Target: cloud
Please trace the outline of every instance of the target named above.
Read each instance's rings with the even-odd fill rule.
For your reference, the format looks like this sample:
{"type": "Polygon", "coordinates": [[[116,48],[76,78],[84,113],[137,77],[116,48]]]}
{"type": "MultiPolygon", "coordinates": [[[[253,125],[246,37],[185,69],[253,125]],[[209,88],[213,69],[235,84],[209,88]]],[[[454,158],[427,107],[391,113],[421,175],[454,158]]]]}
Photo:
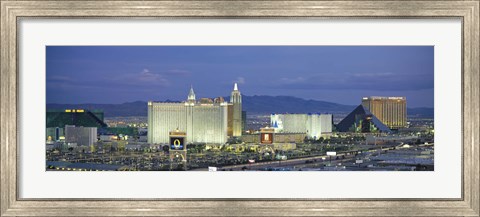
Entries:
{"type": "Polygon", "coordinates": [[[108,90],[129,89],[132,91],[136,91],[142,89],[147,89],[154,88],[156,89],[170,86],[170,82],[163,74],[154,72],[146,68],[140,71],[132,73],[111,73],[110,75],[99,73],[99,76],[85,76],[74,78],[63,76],[53,76],[47,79],[47,88],[74,89],[86,88],[108,90]]]}
{"type": "Polygon", "coordinates": [[[131,87],[142,87],[149,86],[162,87],[166,87],[170,86],[170,82],[163,74],[159,73],[153,72],[149,69],[144,68],[142,71],[134,73],[128,73],[122,74],[105,80],[110,82],[111,85],[122,85],[126,87],[126,88],[131,87]]]}
{"type": "Polygon", "coordinates": [[[133,83],[144,84],[155,84],[168,86],[170,83],[164,76],[158,73],[154,73],[152,72],[148,69],[144,69],[144,70],[138,73],[128,74],[123,75],[125,76],[120,76],[119,79],[123,79],[127,82],[130,83],[135,82],[133,83]]]}
{"type": "Polygon", "coordinates": [[[283,77],[274,82],[271,86],[272,88],[293,89],[316,89],[320,90],[337,89],[366,90],[387,91],[420,90],[434,88],[433,75],[427,74],[412,74],[385,72],[367,72],[365,73],[323,73],[306,77],[283,77]]]}
{"type": "Polygon", "coordinates": [[[235,81],[233,82],[240,84],[245,84],[246,81],[244,77],[237,77],[235,81]]]}

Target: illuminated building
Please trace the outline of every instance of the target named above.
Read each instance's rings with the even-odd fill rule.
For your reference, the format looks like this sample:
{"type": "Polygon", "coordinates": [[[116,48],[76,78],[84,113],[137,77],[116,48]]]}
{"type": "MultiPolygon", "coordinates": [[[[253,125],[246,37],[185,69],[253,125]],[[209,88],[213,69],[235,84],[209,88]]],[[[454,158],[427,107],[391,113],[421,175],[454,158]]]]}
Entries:
{"type": "Polygon", "coordinates": [[[231,94],[230,101],[232,105],[232,136],[234,137],[238,137],[242,135],[242,97],[240,92],[238,89],[237,83],[234,84],[234,89],[231,94]]]}
{"type": "Polygon", "coordinates": [[[233,137],[233,104],[227,104],[227,134],[229,137],[233,137]]]}
{"type": "Polygon", "coordinates": [[[375,97],[364,97],[362,100],[362,105],[367,109],[380,120],[384,124],[391,129],[396,129],[403,128],[407,126],[407,116],[406,97],[379,97],[373,96],[375,97]]]}
{"type": "Polygon", "coordinates": [[[307,120],[306,129],[307,137],[317,139],[323,136],[321,135],[323,134],[328,134],[332,132],[333,117],[332,114],[308,114],[307,116],[307,120]]]}
{"type": "MultiPolygon", "coordinates": [[[[204,98],[200,101],[196,101],[196,97],[193,88],[191,88],[186,101],[181,103],[153,102],[148,102],[148,130],[147,139],[148,143],[161,144],[169,144],[169,133],[175,130],[179,130],[186,133],[185,139],[187,143],[199,143],[222,144],[227,143],[228,113],[228,104],[219,98],[215,100],[211,100],[204,98]]],[[[232,108],[232,112],[236,111],[232,108]]],[[[232,122],[234,127],[235,122],[232,122]]]]}
{"type": "Polygon", "coordinates": [[[274,134],[275,130],[272,128],[261,128],[260,133],[260,143],[263,144],[272,144],[274,141],[274,134]]]}
{"type": "Polygon", "coordinates": [[[59,171],[57,170],[66,171],[119,171],[127,171],[130,167],[123,165],[102,164],[94,163],[76,163],[60,161],[46,161],[46,170],[49,171],[59,171]]]}
{"type": "Polygon", "coordinates": [[[363,105],[359,105],[349,114],[341,121],[337,124],[336,129],[340,132],[345,132],[366,133],[388,133],[392,131],[384,124],[374,115],[367,109],[363,105]]]}
{"type": "Polygon", "coordinates": [[[325,134],[332,133],[332,128],[333,118],[331,114],[272,114],[270,118],[270,125],[274,128],[276,133],[306,133],[307,137],[317,139],[321,137],[325,134]]]}
{"type": "Polygon", "coordinates": [[[48,109],[46,113],[46,128],[63,128],[67,125],[71,125],[87,127],[95,127],[99,128],[108,126],[104,122],[104,115],[103,111],[97,110],[75,109],[66,109],[62,110],[48,109]]]}
{"type": "Polygon", "coordinates": [[[96,141],[97,141],[97,128],[95,127],[78,127],[71,125],[66,125],[65,128],[65,142],[68,143],[75,144],[78,146],[93,146],[96,141]]]}
{"type": "Polygon", "coordinates": [[[246,131],[246,126],[247,120],[246,122],[247,118],[247,113],[246,111],[242,111],[242,132],[246,131]]]}
{"type": "Polygon", "coordinates": [[[214,99],[214,103],[221,103],[225,102],[224,98],[222,97],[218,97],[214,99]]]}
{"type": "Polygon", "coordinates": [[[177,130],[173,131],[169,133],[169,144],[170,166],[171,170],[174,169],[173,167],[174,161],[176,164],[179,160],[182,166],[182,170],[187,170],[187,146],[185,145],[185,141],[186,133],[182,132],[177,129],[177,130]]]}
{"type": "Polygon", "coordinates": [[[59,141],[61,137],[64,137],[64,128],[56,127],[49,127],[51,128],[46,128],[46,137],[48,141],[59,141]]]}
{"type": "MultiPolygon", "coordinates": [[[[304,133],[274,133],[273,136],[272,144],[287,143],[294,143],[292,144],[298,143],[302,143],[307,135],[304,133]]],[[[243,142],[248,143],[257,143],[257,144],[261,143],[261,141],[262,133],[255,133],[251,134],[245,134],[241,137],[243,142]]]]}
{"type": "Polygon", "coordinates": [[[201,104],[213,104],[214,102],[212,99],[208,98],[201,98],[199,102],[201,104]]]}

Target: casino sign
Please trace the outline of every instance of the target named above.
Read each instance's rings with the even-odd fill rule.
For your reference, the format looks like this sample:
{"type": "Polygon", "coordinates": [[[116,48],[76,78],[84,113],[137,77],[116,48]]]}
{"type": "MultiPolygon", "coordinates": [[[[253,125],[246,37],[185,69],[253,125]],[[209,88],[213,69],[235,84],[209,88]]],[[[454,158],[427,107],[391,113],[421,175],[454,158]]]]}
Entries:
{"type": "Polygon", "coordinates": [[[184,137],[170,137],[170,149],[173,150],[183,150],[184,148],[184,137]]]}

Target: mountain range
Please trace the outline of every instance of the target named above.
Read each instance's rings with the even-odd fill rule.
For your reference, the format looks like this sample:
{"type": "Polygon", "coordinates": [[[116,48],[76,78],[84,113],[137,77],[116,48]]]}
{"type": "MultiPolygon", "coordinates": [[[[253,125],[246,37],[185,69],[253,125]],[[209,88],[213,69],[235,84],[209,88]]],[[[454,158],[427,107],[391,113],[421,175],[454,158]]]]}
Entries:
{"type": "MultiPolygon", "coordinates": [[[[349,113],[357,106],[353,105],[348,105],[316,100],[308,100],[296,97],[288,96],[270,96],[258,95],[250,96],[242,95],[242,108],[249,114],[289,113],[349,113]]],[[[147,102],[143,101],[137,101],[118,104],[95,104],[91,103],[77,104],[47,104],[47,109],[73,109],[77,108],[93,110],[94,109],[103,110],[106,118],[107,117],[147,116],[147,102]]],[[[425,108],[408,108],[407,111],[408,115],[414,115],[420,117],[433,117],[434,112],[434,108],[425,108]]],[[[168,100],[164,102],[178,102],[174,101],[168,100]]],[[[230,97],[223,97],[228,101],[230,97]]]]}

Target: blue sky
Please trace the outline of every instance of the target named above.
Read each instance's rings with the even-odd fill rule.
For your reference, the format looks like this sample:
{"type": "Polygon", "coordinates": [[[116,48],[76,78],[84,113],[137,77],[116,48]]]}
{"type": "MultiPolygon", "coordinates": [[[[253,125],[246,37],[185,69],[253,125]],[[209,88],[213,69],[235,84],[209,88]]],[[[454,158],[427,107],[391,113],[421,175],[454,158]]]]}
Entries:
{"type": "Polygon", "coordinates": [[[186,99],[190,85],[194,87],[197,97],[206,97],[229,96],[234,82],[238,82],[240,91],[245,95],[281,95],[327,101],[350,105],[359,105],[363,96],[407,96],[408,107],[433,107],[434,85],[434,46],[48,46],[46,50],[47,88],[47,103],[122,103],[140,100],[145,101],[182,100],[186,99]]]}

